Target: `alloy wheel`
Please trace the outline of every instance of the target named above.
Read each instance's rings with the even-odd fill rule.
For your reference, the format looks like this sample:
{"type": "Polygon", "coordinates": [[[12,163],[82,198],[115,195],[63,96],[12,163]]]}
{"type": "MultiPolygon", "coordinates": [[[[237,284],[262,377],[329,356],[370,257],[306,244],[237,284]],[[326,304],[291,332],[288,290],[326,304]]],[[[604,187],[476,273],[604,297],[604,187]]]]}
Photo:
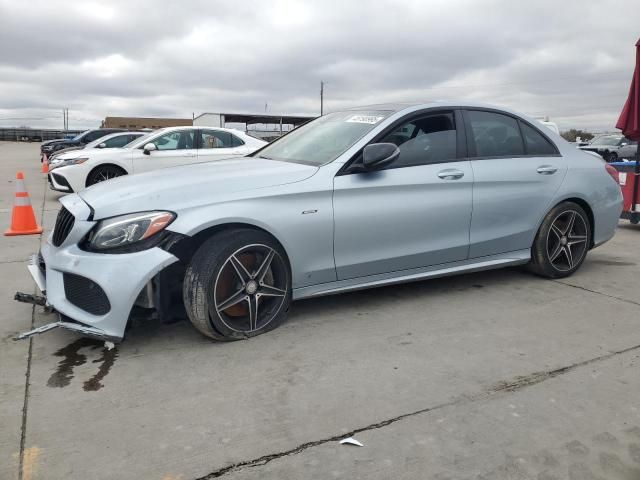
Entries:
{"type": "Polygon", "coordinates": [[[229,329],[237,332],[250,333],[264,328],[276,317],[286,300],[288,284],[288,272],[286,264],[278,252],[269,246],[260,244],[246,246],[238,250],[229,256],[218,273],[214,286],[214,307],[223,324],[229,329]]]}
{"type": "Polygon", "coordinates": [[[99,172],[98,173],[95,178],[97,183],[111,179],[116,177],[120,175],[114,170],[108,169],[104,169],[99,172]]]}
{"type": "Polygon", "coordinates": [[[552,223],[547,235],[547,253],[549,261],[556,270],[563,272],[570,271],[581,262],[587,250],[588,244],[587,234],[588,230],[586,221],[580,213],[574,210],[566,210],[558,215],[552,223]]]}

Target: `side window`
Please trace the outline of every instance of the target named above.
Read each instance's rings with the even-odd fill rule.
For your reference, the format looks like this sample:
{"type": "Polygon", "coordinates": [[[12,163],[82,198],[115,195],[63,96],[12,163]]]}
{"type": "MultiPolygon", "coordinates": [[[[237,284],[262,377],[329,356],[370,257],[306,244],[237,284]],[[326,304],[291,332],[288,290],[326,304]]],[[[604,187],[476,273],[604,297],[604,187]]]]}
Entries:
{"type": "Polygon", "coordinates": [[[402,125],[379,141],[381,143],[393,143],[399,147],[400,153],[399,159],[387,168],[389,169],[432,164],[456,159],[457,148],[455,122],[453,112],[433,114],[413,120],[402,125]]]}
{"type": "Polygon", "coordinates": [[[523,141],[520,134],[517,121],[512,117],[498,113],[472,110],[468,110],[468,116],[471,128],[471,135],[475,142],[476,152],[476,157],[499,157],[520,156],[525,154],[524,150],[523,141]]]}
{"type": "Polygon", "coordinates": [[[234,146],[232,137],[233,137],[230,133],[221,131],[209,130],[200,130],[200,141],[199,148],[203,149],[226,148],[231,148],[234,146]]]}
{"type": "Polygon", "coordinates": [[[231,133],[232,141],[232,145],[233,147],[237,147],[241,146],[245,144],[245,142],[238,137],[232,134],[231,133]]]}
{"type": "Polygon", "coordinates": [[[119,135],[121,136],[114,137],[109,139],[104,142],[107,148],[118,148],[123,146],[130,142],[130,138],[128,135],[119,135]]]}
{"type": "Polygon", "coordinates": [[[89,143],[102,137],[106,135],[107,134],[101,131],[95,131],[87,134],[83,139],[84,143],[89,143]]]}
{"type": "Polygon", "coordinates": [[[180,130],[178,131],[168,132],[154,139],[153,142],[158,150],[177,150],[190,149],[194,148],[194,130],[180,130]]]}
{"type": "Polygon", "coordinates": [[[554,145],[539,132],[537,130],[523,122],[520,122],[521,131],[524,137],[526,150],[527,155],[534,155],[538,156],[549,155],[554,155],[558,153],[554,145]]]}

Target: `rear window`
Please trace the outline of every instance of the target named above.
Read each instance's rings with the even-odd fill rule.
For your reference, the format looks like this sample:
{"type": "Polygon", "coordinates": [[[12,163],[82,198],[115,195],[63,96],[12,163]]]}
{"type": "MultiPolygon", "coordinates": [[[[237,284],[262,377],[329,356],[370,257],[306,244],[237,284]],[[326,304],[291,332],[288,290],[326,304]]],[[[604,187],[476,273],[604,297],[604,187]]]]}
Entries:
{"type": "Polygon", "coordinates": [[[520,122],[521,129],[524,137],[527,155],[538,155],[542,156],[547,155],[554,155],[558,153],[554,145],[539,132],[537,130],[523,122],[520,122]]]}

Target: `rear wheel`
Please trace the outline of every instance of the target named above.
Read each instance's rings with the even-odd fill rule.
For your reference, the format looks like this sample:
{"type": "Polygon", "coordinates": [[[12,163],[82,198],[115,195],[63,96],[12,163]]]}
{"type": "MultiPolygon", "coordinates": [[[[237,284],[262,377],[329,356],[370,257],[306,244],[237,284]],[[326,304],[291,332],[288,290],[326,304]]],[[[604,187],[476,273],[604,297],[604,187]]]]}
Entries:
{"type": "Polygon", "coordinates": [[[190,321],[202,334],[218,340],[237,340],[261,334],[275,328],[285,320],[291,301],[291,284],[289,263],[281,247],[267,233],[249,229],[235,229],[216,234],[203,243],[194,255],[187,269],[183,286],[183,299],[190,321]]]}
{"type": "Polygon", "coordinates": [[[114,165],[104,165],[98,167],[91,171],[87,178],[86,185],[87,187],[107,180],[121,176],[126,175],[126,172],[121,168],[114,165]]]}
{"type": "Polygon", "coordinates": [[[532,249],[532,259],[529,267],[535,273],[550,278],[561,278],[571,275],[580,267],[586,256],[591,236],[591,226],[587,215],[583,208],[574,202],[563,202],[552,209],[545,218],[536,236],[532,249]]]}

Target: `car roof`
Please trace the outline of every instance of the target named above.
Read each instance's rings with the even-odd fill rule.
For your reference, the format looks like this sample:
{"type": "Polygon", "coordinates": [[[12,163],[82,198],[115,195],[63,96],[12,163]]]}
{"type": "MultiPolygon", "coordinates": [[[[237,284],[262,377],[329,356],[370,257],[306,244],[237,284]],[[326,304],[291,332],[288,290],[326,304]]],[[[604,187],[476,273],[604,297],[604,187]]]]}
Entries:
{"type": "Polygon", "coordinates": [[[356,111],[371,110],[390,111],[395,113],[407,110],[418,110],[430,108],[472,108],[493,109],[506,112],[518,116],[526,116],[521,113],[506,107],[479,102],[475,102],[467,100],[436,100],[424,102],[404,102],[386,103],[367,105],[338,109],[335,111],[356,111]]]}
{"type": "MultiPolygon", "coordinates": [[[[241,130],[228,128],[216,126],[195,125],[191,126],[184,126],[164,127],[153,131],[153,132],[170,131],[194,129],[211,129],[216,130],[223,131],[236,134],[246,134],[241,130]]],[[[146,133],[151,133],[150,131],[146,133]]]]}

